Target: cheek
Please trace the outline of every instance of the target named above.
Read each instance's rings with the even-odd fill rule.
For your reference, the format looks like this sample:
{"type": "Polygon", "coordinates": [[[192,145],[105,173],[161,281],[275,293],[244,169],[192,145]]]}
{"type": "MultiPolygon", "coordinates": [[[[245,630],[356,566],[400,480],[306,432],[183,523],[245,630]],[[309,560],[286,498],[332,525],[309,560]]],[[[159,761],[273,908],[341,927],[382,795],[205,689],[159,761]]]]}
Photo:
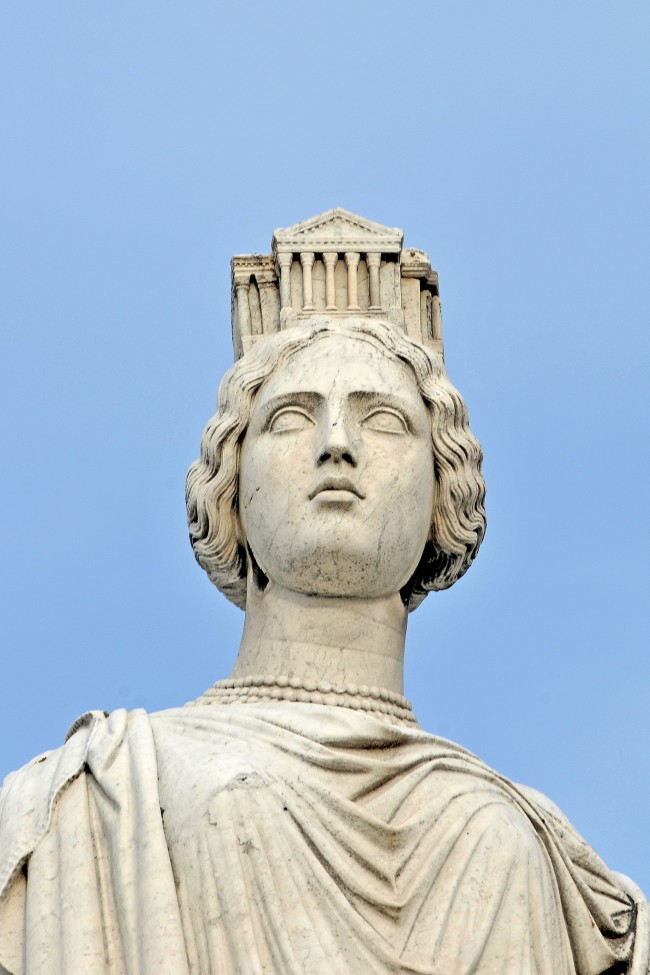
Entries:
{"type": "Polygon", "coordinates": [[[291,443],[263,445],[258,441],[253,447],[242,451],[239,482],[239,506],[242,528],[246,534],[259,527],[272,526],[280,519],[289,517],[294,507],[302,485],[301,470],[301,455],[291,443]]]}
{"type": "Polygon", "coordinates": [[[433,456],[427,451],[418,451],[411,454],[407,453],[403,458],[399,470],[395,471],[392,487],[391,498],[396,522],[401,524],[405,544],[409,543],[415,548],[422,548],[429,535],[432,520],[435,490],[433,456]]]}
{"type": "Polygon", "coordinates": [[[290,486],[293,482],[293,473],[295,469],[300,467],[300,455],[291,444],[283,442],[273,442],[269,444],[257,444],[251,449],[243,454],[240,469],[240,484],[244,489],[249,488],[249,492],[263,490],[268,494],[272,494],[276,490],[281,490],[283,486],[290,486]]]}

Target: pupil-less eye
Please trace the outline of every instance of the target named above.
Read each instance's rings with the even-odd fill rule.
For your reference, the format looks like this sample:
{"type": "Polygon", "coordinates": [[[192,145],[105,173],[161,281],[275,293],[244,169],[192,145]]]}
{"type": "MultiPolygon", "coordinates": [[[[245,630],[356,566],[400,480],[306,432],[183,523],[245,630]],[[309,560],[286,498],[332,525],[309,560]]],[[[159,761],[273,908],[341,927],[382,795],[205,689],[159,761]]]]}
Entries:
{"type": "Polygon", "coordinates": [[[407,432],[407,427],[405,422],[401,416],[395,412],[387,410],[378,410],[369,415],[364,422],[364,426],[368,428],[379,432],[401,434],[407,432]]]}
{"type": "Polygon", "coordinates": [[[314,423],[309,416],[300,410],[289,408],[280,411],[273,417],[269,428],[271,432],[279,433],[305,430],[314,423]]]}

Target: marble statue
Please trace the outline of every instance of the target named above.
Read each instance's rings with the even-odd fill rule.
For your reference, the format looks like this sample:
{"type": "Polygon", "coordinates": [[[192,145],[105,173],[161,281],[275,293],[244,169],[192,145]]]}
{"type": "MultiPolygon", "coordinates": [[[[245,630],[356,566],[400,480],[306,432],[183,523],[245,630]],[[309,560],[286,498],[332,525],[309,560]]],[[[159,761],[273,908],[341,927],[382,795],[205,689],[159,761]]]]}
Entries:
{"type": "Polygon", "coordinates": [[[219,589],[246,612],[242,640],[233,672],[188,705],[161,712],[89,712],[75,721],[65,743],[7,778],[0,797],[0,975],[486,975],[647,975],[650,955],[648,903],[630,880],[609,870],[548,798],[504,778],[462,747],[423,731],[403,695],[402,668],[407,618],[430,591],[448,588],[469,568],[485,529],[480,447],[469,430],[466,406],[444,372],[438,279],[423,251],[402,248],[402,233],[338,209],[275,233],[272,254],[233,258],[233,336],[237,361],[220,386],[217,412],[208,424],[186,485],[190,537],[197,560],[219,589]]]}

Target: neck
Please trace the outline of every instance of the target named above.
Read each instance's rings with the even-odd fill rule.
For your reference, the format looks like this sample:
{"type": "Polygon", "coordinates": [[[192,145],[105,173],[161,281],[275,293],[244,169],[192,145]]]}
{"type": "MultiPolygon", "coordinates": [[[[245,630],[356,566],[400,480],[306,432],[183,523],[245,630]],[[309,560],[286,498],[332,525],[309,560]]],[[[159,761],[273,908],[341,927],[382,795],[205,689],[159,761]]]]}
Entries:
{"type": "Polygon", "coordinates": [[[398,694],[403,694],[403,665],[407,612],[398,594],[372,599],[309,596],[289,591],[270,583],[263,593],[249,584],[245,623],[239,651],[231,676],[235,678],[264,674],[339,684],[353,684],[383,687],[398,694]]]}

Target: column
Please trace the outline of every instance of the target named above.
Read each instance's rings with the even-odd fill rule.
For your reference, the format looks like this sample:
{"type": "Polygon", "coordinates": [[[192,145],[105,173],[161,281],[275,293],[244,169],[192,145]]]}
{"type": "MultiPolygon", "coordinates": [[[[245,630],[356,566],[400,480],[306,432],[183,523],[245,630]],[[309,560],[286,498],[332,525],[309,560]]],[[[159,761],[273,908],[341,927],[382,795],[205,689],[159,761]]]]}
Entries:
{"type": "Polygon", "coordinates": [[[326,310],[331,311],[337,310],[336,300],[335,277],[335,269],[338,259],[338,253],[323,253],[323,260],[326,271],[326,310]]]}
{"type": "Polygon", "coordinates": [[[439,295],[432,295],[432,334],[434,339],[441,341],[443,337],[442,333],[441,304],[439,295]]]}
{"type": "Polygon", "coordinates": [[[260,275],[257,280],[259,290],[263,332],[265,334],[272,334],[278,331],[280,326],[277,288],[275,282],[267,277],[260,275]]]}
{"type": "Polygon", "coordinates": [[[381,254],[377,252],[370,252],[366,254],[369,277],[370,310],[380,310],[381,306],[380,293],[380,270],[381,254]]]}
{"type": "Polygon", "coordinates": [[[290,271],[293,259],[292,253],[279,253],[277,256],[280,272],[281,309],[291,308],[291,286],[290,271]]]}
{"type": "Polygon", "coordinates": [[[427,289],[423,289],[420,293],[420,325],[423,344],[426,343],[433,338],[432,300],[431,292],[427,289]]]}
{"type": "Polygon", "coordinates": [[[312,269],[315,258],[315,254],[310,252],[302,252],[299,254],[303,273],[303,310],[308,311],[314,308],[313,302],[312,283],[312,269]]]}
{"type": "Polygon", "coordinates": [[[248,293],[249,289],[248,283],[236,283],[237,304],[239,329],[241,336],[250,336],[251,332],[250,310],[248,293]]]}
{"type": "Polygon", "coordinates": [[[346,261],[348,277],[348,310],[359,310],[358,298],[357,271],[360,258],[360,254],[356,252],[346,252],[344,256],[346,261]]]}

